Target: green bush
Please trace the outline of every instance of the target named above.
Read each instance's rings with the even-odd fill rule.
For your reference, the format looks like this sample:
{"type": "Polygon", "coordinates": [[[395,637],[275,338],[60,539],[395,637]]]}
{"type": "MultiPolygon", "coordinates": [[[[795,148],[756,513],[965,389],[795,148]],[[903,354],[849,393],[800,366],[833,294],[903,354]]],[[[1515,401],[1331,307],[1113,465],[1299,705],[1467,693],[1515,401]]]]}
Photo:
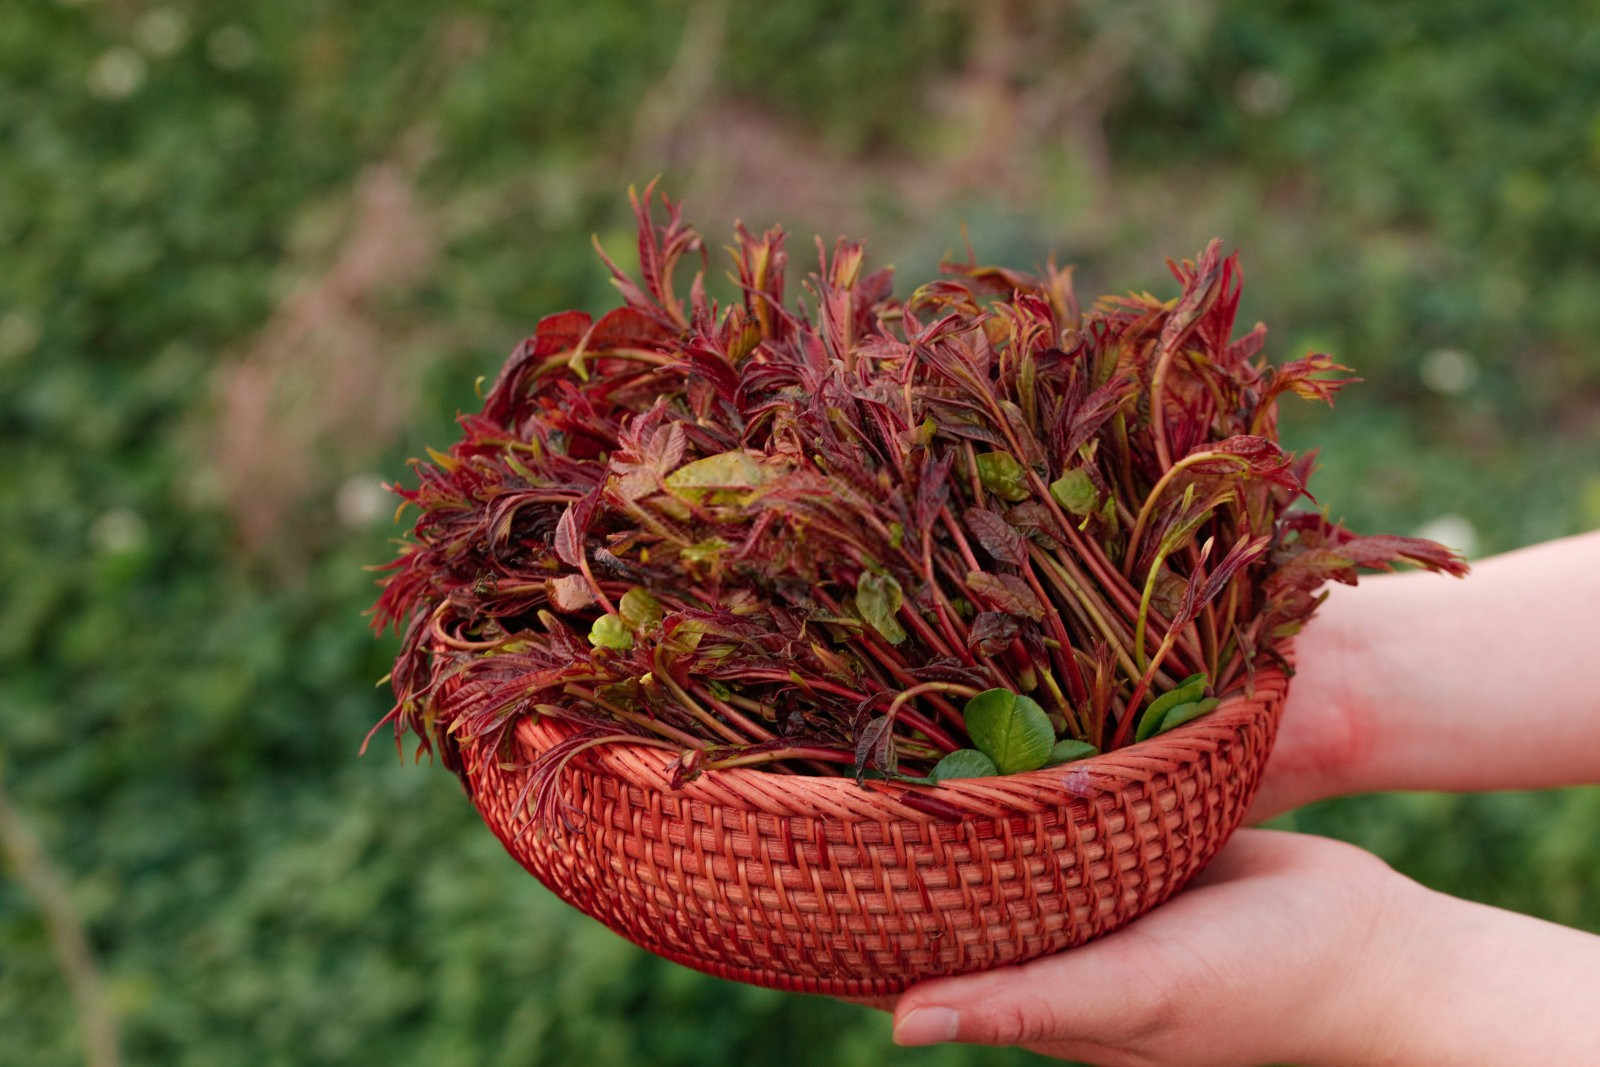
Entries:
{"type": "MultiPolygon", "coordinates": [[[[1016,1062],[1008,1051],[893,1051],[884,1020],[846,1004],[731,986],[650,958],[558,903],[507,858],[446,773],[355,750],[387,704],[374,686],[395,646],[365,632],[371,563],[387,557],[387,522],[341,524],[331,500],[344,475],[370,468],[399,478],[405,456],[451,439],[450,418],[540,313],[610,300],[586,241],[622,222],[635,109],[671,67],[688,8],[682,3],[336,5],[256,0],[238,5],[39,3],[0,7],[0,447],[0,753],[5,791],[66,877],[106,980],[129,1063],[392,1063],[1016,1062]],[[248,553],[222,504],[205,430],[215,413],[213,370],[238,354],[341,226],[356,177],[419,129],[429,141],[420,194],[442,219],[439,252],[425,281],[375,301],[372,314],[423,329],[414,361],[392,358],[427,397],[401,440],[320,455],[309,499],[283,526],[289,564],[248,553]]],[[[1228,4],[1190,25],[1153,22],[1106,119],[1114,197],[1102,239],[1082,248],[1086,287],[1160,285],[1149,250],[1190,255],[1213,227],[1244,250],[1249,316],[1268,319],[1279,354],[1319,344],[1370,376],[1331,417],[1310,413],[1285,428],[1294,445],[1326,448],[1318,496],[1357,527],[1408,530],[1446,511],[1470,518],[1488,551],[1600,525],[1600,456],[1592,432],[1600,326],[1596,26],[1583,5],[1228,4]],[[1457,395],[1425,388],[1427,352],[1462,348],[1478,378],[1457,395]]],[[[915,164],[929,139],[907,117],[970,59],[966,7],[807,1],[758,8],[732,4],[711,92],[809,131],[822,152],[915,164]]],[[[1320,804],[1295,816],[1297,826],[1359,841],[1435,887],[1597,930],[1599,792],[1590,788],[1538,796],[1365,798],[1320,804]]],[[[0,1066],[81,1063],[74,1010],[37,903],[11,878],[0,880],[0,1066]]],[[[957,244],[967,215],[986,259],[1027,263],[1074,232],[1048,199],[1025,206],[979,192],[929,225],[889,197],[876,260],[907,260],[957,244]]],[[[1079,17],[1039,22],[1045,49],[1077,47],[1121,10],[1085,4],[1079,17]]]]}

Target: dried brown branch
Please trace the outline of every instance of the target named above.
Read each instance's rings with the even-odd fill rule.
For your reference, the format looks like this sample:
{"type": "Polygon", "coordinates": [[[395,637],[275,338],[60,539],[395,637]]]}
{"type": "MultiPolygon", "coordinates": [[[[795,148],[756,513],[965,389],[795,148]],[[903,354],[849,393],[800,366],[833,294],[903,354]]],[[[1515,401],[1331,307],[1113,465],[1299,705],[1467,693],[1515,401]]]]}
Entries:
{"type": "Polygon", "coordinates": [[[46,925],[56,959],[75,1001],[86,1061],[89,1067],[116,1067],[120,1062],[117,1022],[80,917],[71,902],[68,881],[48,857],[24,815],[12,805],[0,777],[0,855],[39,908],[46,925]]]}

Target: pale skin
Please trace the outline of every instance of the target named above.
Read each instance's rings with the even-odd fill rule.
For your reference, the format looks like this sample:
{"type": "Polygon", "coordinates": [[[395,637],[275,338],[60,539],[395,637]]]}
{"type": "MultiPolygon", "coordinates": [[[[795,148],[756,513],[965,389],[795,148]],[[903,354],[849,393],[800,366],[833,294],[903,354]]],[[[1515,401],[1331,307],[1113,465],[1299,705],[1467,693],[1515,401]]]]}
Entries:
{"type": "MultiPolygon", "coordinates": [[[[1026,1047],[1049,1055],[1107,1065],[1374,1064],[1600,1064],[1600,937],[1434,893],[1353,846],[1302,834],[1243,829],[1187,892],[1118,933],[1068,952],[1000,971],[923,983],[902,995],[894,1007],[896,1042],[911,1045],[949,1041],[1026,1047]]],[[[1320,798],[1369,791],[1531,789],[1600,782],[1600,701],[1590,669],[1599,635],[1591,617],[1600,596],[1600,532],[1543,544],[1480,562],[1465,581],[1418,573],[1365,577],[1358,588],[1338,587],[1297,641],[1298,670],[1251,822],[1320,798]]]]}

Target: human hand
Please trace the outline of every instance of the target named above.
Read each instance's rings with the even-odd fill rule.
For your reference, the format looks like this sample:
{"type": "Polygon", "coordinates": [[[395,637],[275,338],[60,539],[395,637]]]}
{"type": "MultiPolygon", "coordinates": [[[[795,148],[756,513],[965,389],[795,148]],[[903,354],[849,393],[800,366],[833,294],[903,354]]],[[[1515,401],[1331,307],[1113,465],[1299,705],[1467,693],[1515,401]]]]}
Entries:
{"type": "Polygon", "coordinates": [[[1381,1062],[1385,1032],[1381,1020],[1393,1017],[1392,1005],[1407,1002],[1404,969],[1414,953],[1418,914],[1435,896],[1354,846],[1299,834],[1242,830],[1186,892],[1130,926],[1085,946],[1013,968],[923,983],[902,994],[895,1010],[895,1040],[912,1045],[949,1041],[1026,1047],[1048,1055],[1113,1065],[1381,1062]]]}
{"type": "MultiPolygon", "coordinates": [[[[1600,1063],[1600,1033],[1587,1014],[1600,968],[1600,937],[1431,893],[1350,846],[1297,835],[1242,830],[1187,891],[1122,931],[1060,955],[991,973],[923,983],[898,998],[896,1036],[904,1045],[949,1040],[1026,1045],[1038,1051],[1108,1064],[1300,1062],[1474,1064],[1600,1063]]],[[[1600,531],[1485,560],[1463,584],[1410,574],[1364,579],[1359,589],[1337,588],[1297,641],[1297,674],[1250,822],[1329,795],[1376,790],[1540,788],[1600,780],[1599,699],[1585,672],[1570,669],[1593,654],[1591,607],[1600,592],[1600,531]]]]}

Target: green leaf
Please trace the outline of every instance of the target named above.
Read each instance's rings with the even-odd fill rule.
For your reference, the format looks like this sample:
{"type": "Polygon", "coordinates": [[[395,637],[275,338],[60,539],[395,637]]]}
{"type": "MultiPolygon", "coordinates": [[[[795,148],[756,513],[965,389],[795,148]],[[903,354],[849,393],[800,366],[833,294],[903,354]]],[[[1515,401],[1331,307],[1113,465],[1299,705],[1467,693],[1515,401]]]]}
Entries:
{"type": "Polygon", "coordinates": [[[1118,517],[1116,507],[1116,498],[1108,494],[1101,508],[1099,517],[1104,526],[1108,536],[1114,536],[1118,529],[1118,517]]]}
{"type": "Polygon", "coordinates": [[[1026,470],[1020,462],[1007,452],[988,452],[975,456],[979,478],[984,487],[1001,499],[1015,503],[1028,498],[1030,494],[1026,470]]]}
{"type": "Polygon", "coordinates": [[[1050,484],[1049,488],[1052,496],[1060,506],[1072,514],[1081,517],[1087,516],[1095,509],[1099,494],[1086,471],[1081,468],[1075,468],[1066,472],[1059,478],[1050,484]]]}
{"type": "Polygon", "coordinates": [[[633,636],[623,619],[613,613],[600,616],[592,625],[588,638],[593,647],[620,650],[632,649],[633,644],[633,636]]]}
{"type": "Polygon", "coordinates": [[[977,748],[990,757],[1001,774],[1012,774],[1038,769],[1048,760],[1055,740],[1054,730],[1047,715],[1036,701],[1004,689],[996,688],[981,693],[967,702],[964,711],[966,729],[977,748]]]}
{"type": "Polygon", "coordinates": [[[633,587],[624,594],[619,603],[619,613],[623,622],[632,630],[649,629],[660,623],[664,615],[663,607],[655,597],[642,587],[633,587]]]}
{"type": "Polygon", "coordinates": [[[856,602],[857,610],[863,619],[886,640],[894,645],[905,641],[906,633],[897,620],[896,615],[903,603],[903,593],[898,583],[891,575],[868,571],[863,571],[857,581],[856,602]]]}
{"type": "Polygon", "coordinates": [[[1157,733],[1163,733],[1183,724],[1208,714],[1220,704],[1219,698],[1213,697],[1173,706],[1163,717],[1157,733]]]}
{"type": "Polygon", "coordinates": [[[734,450],[702,458],[684,465],[665,477],[664,484],[673,495],[689,503],[705,501],[716,504],[740,502],[744,497],[744,492],[764,486],[774,478],[776,473],[759,461],[759,454],[741,450],[734,450]]]}
{"type": "Polygon", "coordinates": [[[731,546],[720,537],[713,537],[683,547],[680,551],[680,557],[685,563],[716,565],[720,560],[722,553],[731,546]]]}
{"type": "Polygon", "coordinates": [[[936,782],[952,779],[991,777],[999,774],[996,764],[984,753],[975,749],[959,749],[944,756],[932,770],[929,777],[936,782]]]}
{"type": "Polygon", "coordinates": [[[1203,697],[1208,677],[1202,672],[1187,677],[1171,690],[1155,699],[1146,709],[1138,725],[1135,736],[1136,741],[1145,740],[1160,731],[1164,717],[1173,707],[1198,700],[1203,697]]]}
{"type": "Polygon", "coordinates": [[[1065,738],[1056,742],[1052,748],[1046,766],[1054,766],[1098,755],[1100,751],[1098,747],[1088,742],[1076,739],[1065,738]]]}

